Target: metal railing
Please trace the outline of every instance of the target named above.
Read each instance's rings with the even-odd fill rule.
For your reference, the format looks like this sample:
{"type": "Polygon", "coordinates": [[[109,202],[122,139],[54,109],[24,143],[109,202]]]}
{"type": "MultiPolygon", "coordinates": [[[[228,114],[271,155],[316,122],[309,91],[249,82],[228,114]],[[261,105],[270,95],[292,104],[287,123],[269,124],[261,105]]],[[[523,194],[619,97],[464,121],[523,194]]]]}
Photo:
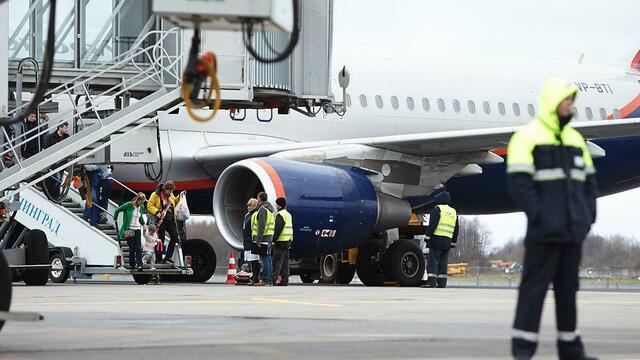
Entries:
{"type": "MultiPolygon", "coordinates": [[[[448,285],[454,286],[475,287],[504,288],[518,288],[522,274],[520,269],[516,270],[499,268],[485,267],[467,267],[464,272],[459,272],[454,274],[450,273],[448,277],[448,285]]],[[[579,273],[581,289],[598,290],[640,290],[640,269],[581,269],[579,273]]]]}
{"type": "MultiPolygon", "coordinates": [[[[47,100],[39,105],[54,102],[54,95],[66,94],[71,101],[72,109],[59,115],[57,121],[43,122],[14,139],[9,135],[6,128],[2,129],[5,139],[0,146],[0,158],[4,159],[6,154],[12,153],[18,167],[23,168],[20,149],[31,141],[38,141],[43,133],[48,135],[50,127],[54,129],[71,119],[75,123],[80,122],[82,126],[86,126],[83,114],[93,113],[102,126],[102,119],[98,110],[100,106],[118,96],[127,93],[141,83],[151,81],[160,88],[167,87],[178,87],[181,78],[182,56],[178,50],[180,31],[175,28],[167,31],[151,31],[136,41],[130,50],[120,56],[119,61],[114,64],[103,64],[49,91],[46,95],[47,100]],[[100,77],[107,73],[112,73],[133,66],[139,71],[134,75],[123,80],[110,88],[96,95],[91,95],[89,90],[91,81],[100,77]],[[176,55],[172,57],[161,44],[171,36],[175,36],[176,55]],[[153,44],[146,47],[142,47],[146,39],[156,37],[157,41],[153,44]],[[74,97],[80,94],[84,96],[84,101],[75,101],[74,97]],[[139,63],[140,56],[148,59],[143,66],[139,63]]],[[[25,108],[26,104],[14,110],[10,114],[16,113],[25,108]]],[[[0,171],[7,168],[3,160],[0,164],[0,171]]]]}

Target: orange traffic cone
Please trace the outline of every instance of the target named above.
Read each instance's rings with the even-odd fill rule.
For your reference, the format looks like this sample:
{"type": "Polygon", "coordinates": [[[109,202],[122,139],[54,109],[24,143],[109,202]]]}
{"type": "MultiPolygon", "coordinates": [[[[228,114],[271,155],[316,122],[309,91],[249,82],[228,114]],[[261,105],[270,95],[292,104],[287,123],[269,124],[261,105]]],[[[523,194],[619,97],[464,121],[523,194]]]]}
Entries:
{"type": "Polygon", "coordinates": [[[236,284],[235,276],[236,274],[236,265],[235,261],[234,254],[231,250],[229,253],[229,262],[227,276],[226,284],[236,284]]]}

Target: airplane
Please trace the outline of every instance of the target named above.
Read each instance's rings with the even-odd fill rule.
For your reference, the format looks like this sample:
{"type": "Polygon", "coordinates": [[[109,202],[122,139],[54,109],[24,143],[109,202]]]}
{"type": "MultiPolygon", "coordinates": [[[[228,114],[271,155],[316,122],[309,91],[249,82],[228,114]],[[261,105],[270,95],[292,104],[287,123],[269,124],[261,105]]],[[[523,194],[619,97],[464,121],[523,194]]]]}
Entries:
{"type": "MultiPolygon", "coordinates": [[[[404,53],[376,55],[379,49],[355,49],[335,46],[333,60],[335,75],[346,65],[353,76],[345,101],[347,112],[343,116],[323,111],[314,118],[295,113],[274,114],[268,110],[248,110],[243,118],[219,117],[205,126],[188,120],[185,111],[160,118],[163,179],[175,179],[178,189],[187,191],[192,213],[212,215],[224,240],[234,249],[242,250],[241,225],[247,199],[265,190],[271,200],[284,195],[294,219],[295,240],[291,257],[300,261],[296,270],[305,282],[324,276],[322,268],[327,255],[341,254],[339,258],[345,265],[336,270],[338,282],[349,283],[355,271],[366,285],[381,285],[391,272],[404,284],[415,284],[422,276],[424,261],[415,246],[400,245],[392,231],[406,225],[412,213],[423,213],[435,194],[444,188],[452,194],[454,207],[462,214],[492,214],[518,211],[506,190],[505,149],[510,137],[518,128],[535,117],[537,108],[536,96],[543,81],[550,76],[559,76],[572,80],[579,89],[572,125],[585,136],[596,166],[601,195],[617,193],[640,185],[640,96],[640,51],[628,53],[626,65],[577,61],[557,61],[529,58],[433,58],[409,57],[404,53]],[[344,260],[351,254],[350,249],[358,249],[356,264],[344,260]],[[401,264],[415,259],[419,265],[402,270],[401,264]],[[398,249],[409,250],[409,258],[397,255],[398,249]]],[[[153,191],[157,185],[147,180],[139,170],[130,166],[115,167],[114,175],[136,191],[153,191]]],[[[346,27],[336,21],[336,35],[346,27]]]]}

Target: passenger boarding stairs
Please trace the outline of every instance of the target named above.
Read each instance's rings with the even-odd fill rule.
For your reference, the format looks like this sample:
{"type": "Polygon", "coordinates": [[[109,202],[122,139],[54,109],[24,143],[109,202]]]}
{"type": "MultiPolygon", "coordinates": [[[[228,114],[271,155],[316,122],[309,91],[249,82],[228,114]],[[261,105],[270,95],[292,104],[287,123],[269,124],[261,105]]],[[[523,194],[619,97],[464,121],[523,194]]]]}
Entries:
{"type": "Polygon", "coordinates": [[[145,275],[185,275],[192,274],[191,269],[186,268],[180,244],[176,244],[173,260],[176,264],[156,264],[156,270],[149,271],[150,266],[145,264],[142,272],[129,268],[130,251],[126,240],[118,238],[117,224],[111,217],[118,205],[110,200],[107,212],[107,222],[96,227],[92,226],[83,218],[84,200],[76,189],[70,189],[66,198],[59,205],[52,202],[45,196],[39,187],[27,186],[20,196],[20,207],[14,219],[28,229],[38,229],[44,231],[50,244],[55,247],[65,247],[71,249],[74,257],[67,259],[76,276],[80,278],[96,274],[145,275]]]}
{"type": "MultiPolygon", "coordinates": [[[[177,42],[179,31],[175,30],[150,32],[147,36],[158,36],[159,40],[153,45],[145,48],[135,47],[120,57],[116,63],[99,67],[49,91],[46,96],[47,100],[39,106],[63,97],[67,97],[74,106],[71,110],[56,117],[13,139],[9,137],[6,128],[3,128],[4,140],[0,148],[2,158],[9,153],[13,154],[16,164],[7,168],[2,163],[0,177],[0,190],[13,189],[11,193],[16,194],[57,172],[62,170],[103,149],[112,143],[154,122],[164,114],[178,109],[181,105],[181,96],[179,86],[181,70],[181,55],[171,56],[161,47],[164,41],[173,36],[177,42]],[[20,159],[20,148],[28,142],[55,131],[58,125],[68,121],[71,129],[77,127],[81,130],[62,141],[25,160],[20,159]],[[137,66],[136,61],[141,56],[147,56],[152,66],[140,67],[140,71],[137,75],[124,79],[119,83],[97,95],[90,92],[91,82],[107,72],[112,73],[120,68],[137,66]],[[157,91],[122,108],[106,117],[100,116],[105,108],[113,107],[129,98],[129,90],[142,82],[148,83],[150,79],[157,84],[157,91]],[[119,132],[125,131],[115,138],[110,135],[119,132]],[[47,173],[41,173],[47,170],[52,170],[47,173]]],[[[0,200],[4,200],[7,194],[3,194],[0,200]]]]}

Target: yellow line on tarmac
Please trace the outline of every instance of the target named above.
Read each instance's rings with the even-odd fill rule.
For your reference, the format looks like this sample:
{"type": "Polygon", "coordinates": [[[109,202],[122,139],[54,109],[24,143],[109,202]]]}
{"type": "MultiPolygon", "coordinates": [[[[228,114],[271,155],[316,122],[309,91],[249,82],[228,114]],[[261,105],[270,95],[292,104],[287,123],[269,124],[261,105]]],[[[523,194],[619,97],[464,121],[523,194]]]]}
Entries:
{"type": "Polygon", "coordinates": [[[267,298],[254,298],[250,300],[258,301],[262,301],[280,304],[286,304],[305,305],[323,307],[343,307],[343,305],[337,304],[320,303],[310,302],[296,301],[283,299],[267,298]]]}
{"type": "Polygon", "coordinates": [[[160,305],[171,304],[251,304],[255,302],[247,301],[239,301],[217,300],[145,300],[147,301],[139,300],[137,301],[73,301],[51,302],[18,302],[13,305],[134,305],[138,304],[143,305],[156,304],[160,305]]]}

